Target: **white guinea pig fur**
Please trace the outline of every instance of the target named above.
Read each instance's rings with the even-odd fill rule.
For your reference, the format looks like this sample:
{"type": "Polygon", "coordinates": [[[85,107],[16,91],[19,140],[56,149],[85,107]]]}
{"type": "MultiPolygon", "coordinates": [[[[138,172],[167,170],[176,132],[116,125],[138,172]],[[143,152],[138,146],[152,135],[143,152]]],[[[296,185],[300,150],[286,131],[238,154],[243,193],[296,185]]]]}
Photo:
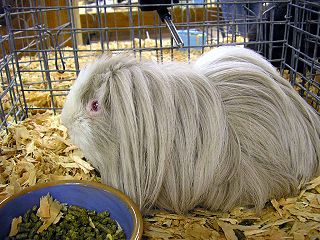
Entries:
{"type": "Polygon", "coordinates": [[[174,62],[160,64],[146,60],[139,61],[128,54],[121,54],[114,56],[101,56],[81,71],[68,96],[61,115],[62,122],[68,129],[71,139],[83,152],[87,160],[100,171],[103,182],[122,191],[134,200],[145,214],[152,206],[178,213],[187,212],[198,205],[213,210],[227,210],[240,205],[254,205],[259,211],[269,199],[296,194],[300,187],[313,177],[319,175],[320,143],[320,120],[316,112],[297,94],[288,81],[282,78],[272,65],[261,56],[251,50],[235,47],[219,47],[203,55],[193,64],[174,62]]]}

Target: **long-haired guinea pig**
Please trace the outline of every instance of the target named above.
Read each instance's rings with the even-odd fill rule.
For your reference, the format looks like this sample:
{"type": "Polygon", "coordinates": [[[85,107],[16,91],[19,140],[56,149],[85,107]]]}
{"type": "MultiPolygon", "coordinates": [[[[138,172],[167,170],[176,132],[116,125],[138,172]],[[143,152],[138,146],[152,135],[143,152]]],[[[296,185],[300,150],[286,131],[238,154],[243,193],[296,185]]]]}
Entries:
{"type": "Polygon", "coordinates": [[[203,55],[193,64],[174,62],[160,64],[146,60],[139,61],[127,54],[100,57],[81,71],[67,98],[62,114],[62,122],[68,129],[71,139],[83,152],[86,158],[100,172],[103,182],[122,191],[133,199],[144,212],[153,207],[170,210],[179,213],[188,211],[197,206],[201,206],[213,210],[227,210],[238,205],[254,205],[260,210],[269,199],[295,194],[301,185],[319,173],[320,143],[320,120],[317,114],[294,90],[289,83],[280,76],[270,63],[251,50],[235,47],[220,47],[203,55]]]}

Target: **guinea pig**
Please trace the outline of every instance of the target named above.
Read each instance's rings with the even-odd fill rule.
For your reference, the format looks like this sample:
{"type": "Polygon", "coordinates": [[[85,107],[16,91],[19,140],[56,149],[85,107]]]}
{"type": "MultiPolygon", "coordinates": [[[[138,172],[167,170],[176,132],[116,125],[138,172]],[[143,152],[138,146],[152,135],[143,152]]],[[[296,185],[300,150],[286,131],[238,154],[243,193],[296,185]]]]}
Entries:
{"type": "Polygon", "coordinates": [[[192,64],[178,62],[158,63],[143,59],[139,61],[127,53],[113,56],[103,55],[82,69],[67,97],[61,116],[62,122],[67,128],[72,141],[82,150],[87,160],[100,172],[103,182],[122,191],[134,200],[145,214],[151,208],[158,208],[180,213],[186,212],[197,206],[201,206],[211,210],[227,210],[239,205],[254,205],[259,211],[269,199],[295,194],[301,185],[319,173],[320,141],[320,120],[317,114],[294,90],[263,57],[251,50],[234,47],[220,47],[205,54],[192,64]]]}

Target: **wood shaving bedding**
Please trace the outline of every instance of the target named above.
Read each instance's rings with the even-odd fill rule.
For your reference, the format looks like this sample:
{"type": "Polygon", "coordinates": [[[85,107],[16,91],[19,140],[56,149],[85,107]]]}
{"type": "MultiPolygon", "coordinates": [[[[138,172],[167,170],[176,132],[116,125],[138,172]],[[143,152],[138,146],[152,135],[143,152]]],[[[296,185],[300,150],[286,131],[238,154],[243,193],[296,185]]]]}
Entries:
{"type": "MultiPolygon", "coordinates": [[[[198,208],[186,215],[178,215],[164,211],[154,210],[144,218],[144,238],[155,239],[223,239],[231,240],[240,239],[291,239],[295,240],[306,239],[311,240],[320,239],[320,177],[314,179],[304,187],[299,196],[290,198],[272,199],[258,215],[253,209],[245,207],[238,207],[229,212],[213,212],[198,208]]],[[[26,187],[49,181],[74,179],[81,180],[100,181],[98,174],[90,164],[86,162],[81,151],[70,143],[66,128],[61,124],[59,115],[53,116],[51,111],[32,111],[30,117],[20,123],[12,125],[8,128],[8,133],[3,130],[0,134],[0,201],[26,187]]],[[[26,98],[29,106],[38,107],[52,107],[50,92],[31,91],[26,93],[26,98]]],[[[47,83],[43,82],[41,73],[34,73],[26,72],[21,74],[23,82],[29,89],[38,90],[47,88],[47,83]]],[[[62,74],[51,72],[51,78],[58,81],[52,83],[52,88],[62,90],[68,88],[72,85],[72,81],[58,82],[61,80],[75,78],[75,73],[66,72],[62,74]]],[[[187,61],[187,52],[174,50],[173,56],[177,60],[187,61]]],[[[63,107],[65,96],[55,96],[56,107],[63,107]]],[[[39,69],[39,62],[23,65],[24,69],[39,69]]],[[[146,57],[156,60],[156,51],[141,53],[146,57]]],[[[69,57],[66,61],[67,68],[74,69],[74,59],[69,57]]],[[[171,50],[163,50],[164,56],[164,61],[170,60],[171,50]]],[[[79,57],[80,67],[95,56],[83,58],[79,57]]],[[[202,51],[193,51],[190,59],[196,59],[202,51]]],[[[10,98],[2,100],[4,107],[10,108],[10,98]]],[[[152,47],[153,41],[146,40],[141,42],[142,45],[152,47]]],[[[50,69],[55,69],[54,61],[50,61],[50,69]]],[[[89,48],[86,46],[80,46],[84,50],[89,48]]],[[[114,43],[114,48],[121,48],[114,43]]],[[[64,54],[71,56],[72,52],[64,54]]]]}
{"type": "Polygon", "coordinates": [[[0,139],[1,148],[0,153],[0,200],[7,196],[17,192],[25,187],[34,185],[35,183],[48,181],[73,179],[99,181],[99,179],[93,171],[93,167],[83,160],[82,152],[72,145],[67,138],[67,129],[61,125],[59,116],[54,116],[49,112],[42,114],[38,114],[30,117],[24,121],[18,124],[10,126],[7,134],[5,131],[1,132],[0,139]]]}

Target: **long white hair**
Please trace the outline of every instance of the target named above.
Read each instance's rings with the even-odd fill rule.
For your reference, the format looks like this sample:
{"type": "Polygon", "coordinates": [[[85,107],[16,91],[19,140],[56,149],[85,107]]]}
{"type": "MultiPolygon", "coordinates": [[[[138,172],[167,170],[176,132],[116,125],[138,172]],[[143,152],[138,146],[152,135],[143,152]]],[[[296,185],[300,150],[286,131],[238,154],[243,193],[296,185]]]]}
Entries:
{"type": "Polygon", "coordinates": [[[259,209],[271,198],[285,196],[296,192],[299,185],[319,173],[320,143],[320,120],[317,114],[294,90],[264,58],[250,50],[234,47],[220,47],[202,56],[193,65],[175,62],[160,64],[144,60],[139,62],[128,54],[101,57],[83,69],[68,96],[62,114],[62,121],[69,130],[71,138],[82,150],[87,159],[99,170],[105,183],[119,189],[128,195],[145,211],[154,206],[180,213],[188,211],[198,205],[214,210],[218,209],[227,210],[239,204],[253,204],[259,209]]]}

